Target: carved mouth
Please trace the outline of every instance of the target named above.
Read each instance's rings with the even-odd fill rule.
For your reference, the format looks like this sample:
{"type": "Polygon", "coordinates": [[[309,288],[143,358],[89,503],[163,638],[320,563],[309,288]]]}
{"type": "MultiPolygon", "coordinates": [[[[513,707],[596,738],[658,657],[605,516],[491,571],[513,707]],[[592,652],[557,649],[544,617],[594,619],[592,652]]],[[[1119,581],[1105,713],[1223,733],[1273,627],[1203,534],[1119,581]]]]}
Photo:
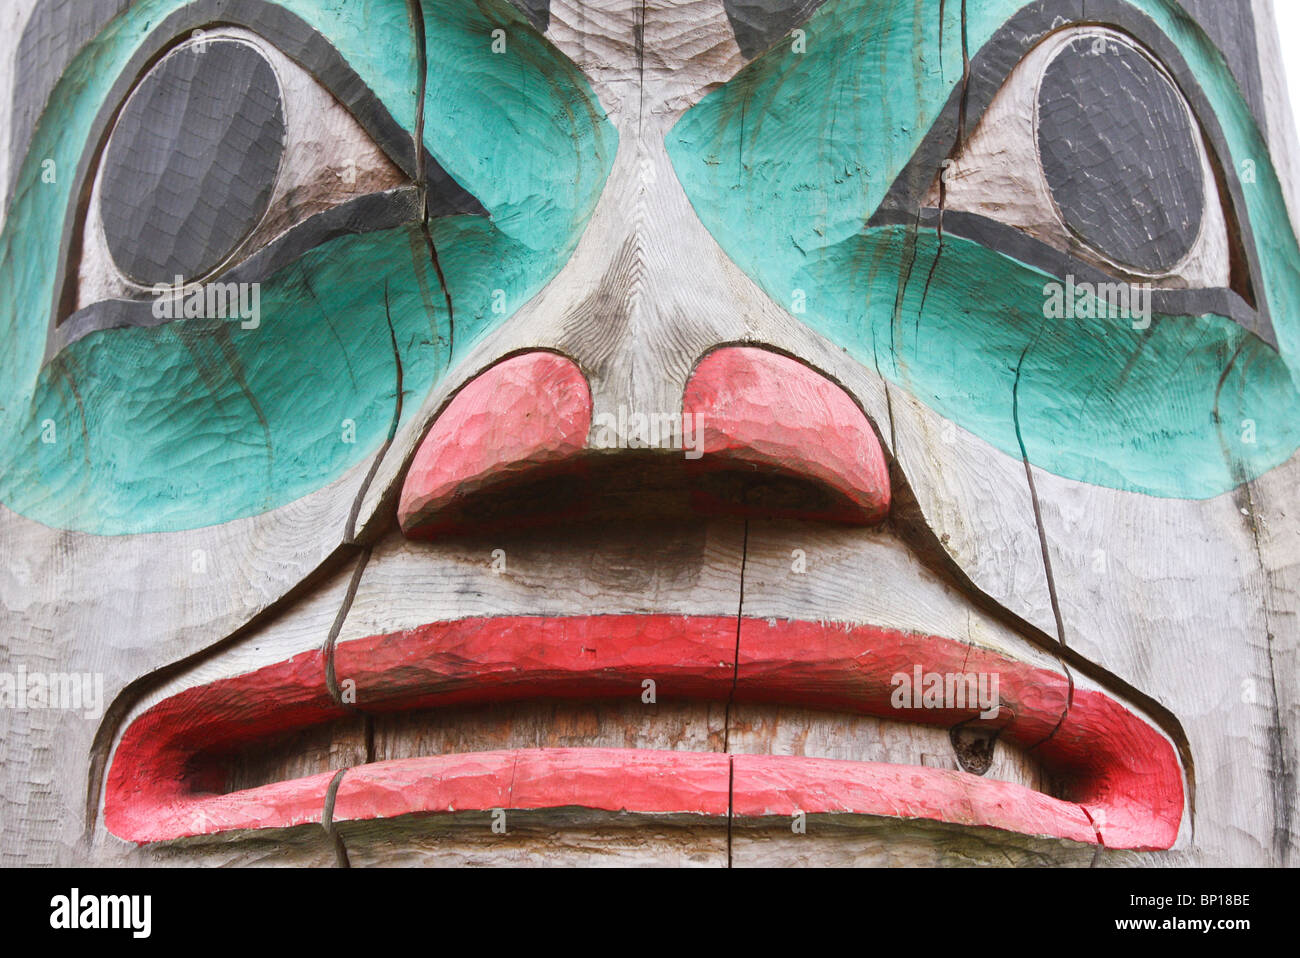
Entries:
{"type": "Polygon", "coordinates": [[[867,626],[726,617],[607,615],[463,619],[342,643],[333,662],[345,705],[325,689],[326,655],[315,651],[242,675],[187,689],[152,706],[124,730],[107,782],[105,821],[112,834],[141,844],[323,822],[328,795],[335,823],[506,809],[581,809],[682,819],[770,819],[834,814],[920,819],[1130,849],[1168,849],[1176,839],[1184,805],[1181,768],[1171,743],[1148,722],[1103,692],[1073,688],[1065,676],[962,641],[867,626]],[[897,676],[911,676],[997,676],[997,715],[983,719],[974,700],[903,698],[897,676]],[[358,710],[371,718],[372,735],[357,764],[330,760],[329,744],[341,727],[356,728],[358,710]],[[950,741],[970,748],[963,765],[985,774],[932,765],[950,741]],[[808,735],[810,712],[825,716],[826,736],[808,735]],[[783,733],[791,726],[804,730],[796,743],[783,733]]]}

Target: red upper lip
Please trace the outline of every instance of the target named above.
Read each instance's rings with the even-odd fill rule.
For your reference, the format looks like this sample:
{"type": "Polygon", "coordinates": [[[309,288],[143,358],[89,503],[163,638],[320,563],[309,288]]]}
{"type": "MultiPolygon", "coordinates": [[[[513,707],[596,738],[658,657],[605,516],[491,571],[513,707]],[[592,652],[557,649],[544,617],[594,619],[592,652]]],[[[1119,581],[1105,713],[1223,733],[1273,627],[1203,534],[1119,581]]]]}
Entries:
{"type": "MultiPolygon", "coordinates": [[[[376,763],[348,769],[338,788],[332,818],[336,822],[455,810],[566,807],[659,814],[756,818],[830,812],[926,819],[1136,849],[1167,849],[1176,839],[1184,805],[1181,769],[1173,748],[1151,725],[1102,692],[1075,690],[1068,712],[1069,684],[1065,677],[959,641],[866,626],[746,619],[727,617],[611,615],[606,616],[464,619],[344,643],[336,649],[336,674],[356,682],[358,704],[375,713],[464,703],[540,698],[596,698],[639,695],[643,678],[654,678],[660,698],[779,702],[949,726],[975,716],[975,710],[896,710],[890,705],[891,675],[913,671],[998,673],[1001,703],[1015,715],[1001,736],[1037,752],[1071,800],[1051,797],[1023,786],[943,769],[785,756],[611,749],[539,749],[447,755],[376,763]]],[[[222,795],[221,769],[203,756],[348,715],[326,692],[324,653],[313,651],[256,671],[185,690],[148,709],[123,732],[108,778],[105,815],[109,831],[140,843],[229,831],[319,822],[332,772],[222,795]]]]}

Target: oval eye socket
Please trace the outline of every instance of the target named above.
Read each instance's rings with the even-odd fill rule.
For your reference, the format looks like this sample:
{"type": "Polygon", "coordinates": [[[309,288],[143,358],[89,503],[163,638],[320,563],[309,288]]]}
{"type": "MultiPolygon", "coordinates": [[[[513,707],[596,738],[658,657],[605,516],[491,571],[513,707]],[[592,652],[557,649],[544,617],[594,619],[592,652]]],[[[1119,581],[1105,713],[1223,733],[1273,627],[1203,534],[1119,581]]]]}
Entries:
{"type": "Polygon", "coordinates": [[[1042,74],[1037,97],[1037,143],[1049,189],[1067,227],[1087,244],[1122,265],[1144,273],[1162,275],[1173,271],[1191,252],[1201,231],[1205,198],[1196,130],[1181,93],[1153,61],[1133,47],[1112,37],[1084,35],[1061,47],[1042,74]]]}
{"type": "MultiPolygon", "coordinates": [[[[1130,35],[1106,26],[1075,25],[1050,33],[1024,54],[989,101],[968,139],[941,166],[920,203],[923,207],[972,216],[1016,230],[1111,278],[1164,290],[1230,290],[1249,303],[1249,273],[1229,228],[1231,207],[1204,132],[1186,96],[1154,54],[1130,35]]],[[[1041,255],[1022,244],[1014,256],[1065,276],[1056,257],[1041,255]]]]}
{"type": "Polygon", "coordinates": [[[321,246],[347,235],[414,226],[424,217],[489,215],[425,150],[422,184],[417,187],[414,139],[326,42],[303,44],[297,33],[284,33],[282,43],[297,52],[293,59],[268,37],[235,24],[154,37],[154,58],[132,77],[129,91],[100,110],[99,135],[88,140],[85,178],[69,211],[71,234],[58,296],[54,300],[47,359],[91,332],[155,325],[198,316],[176,311],[210,298],[215,319],[229,318],[221,305],[231,289],[259,283],[321,246]]]}
{"type": "Polygon", "coordinates": [[[184,44],[165,56],[147,75],[125,103],[106,149],[102,173],[100,207],[109,254],[126,278],[145,286],[172,282],[176,276],[198,278],[212,272],[235,251],[261,221],[269,205],[285,148],[286,126],[280,84],[272,66],[254,46],[236,39],[224,38],[184,44]]]}

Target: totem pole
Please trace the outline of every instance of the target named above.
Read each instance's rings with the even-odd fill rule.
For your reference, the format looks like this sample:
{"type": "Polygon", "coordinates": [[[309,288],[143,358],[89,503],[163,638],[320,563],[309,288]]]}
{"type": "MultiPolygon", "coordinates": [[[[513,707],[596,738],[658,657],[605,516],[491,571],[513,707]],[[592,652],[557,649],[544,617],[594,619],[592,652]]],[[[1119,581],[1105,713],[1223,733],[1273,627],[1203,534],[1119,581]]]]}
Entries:
{"type": "Polygon", "coordinates": [[[0,466],[0,853],[7,864],[1149,864],[1295,865],[1300,624],[1300,254],[1293,223],[1296,154],[1269,3],[1238,0],[25,0],[5,7],[1,44],[0,466]]]}

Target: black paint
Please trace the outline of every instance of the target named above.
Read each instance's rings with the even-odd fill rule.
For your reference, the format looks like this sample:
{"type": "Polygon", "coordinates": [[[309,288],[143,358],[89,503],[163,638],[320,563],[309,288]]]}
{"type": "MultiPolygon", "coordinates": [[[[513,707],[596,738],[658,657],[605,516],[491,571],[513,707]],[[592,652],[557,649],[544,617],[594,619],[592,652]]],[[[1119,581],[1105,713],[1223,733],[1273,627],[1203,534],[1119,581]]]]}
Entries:
{"type": "MultiPolygon", "coordinates": [[[[966,92],[966,136],[973,135],[985,112],[1021,59],[1049,34],[1080,17],[1078,0],[1035,0],[1012,17],[970,58],[970,80],[966,92]]],[[[923,226],[936,227],[939,221],[934,211],[922,209],[925,197],[957,140],[964,91],[958,82],[921,143],[867,223],[873,226],[916,222],[920,210],[923,226]]],[[[1267,299],[1259,279],[1260,265],[1242,187],[1233,167],[1221,166],[1221,184],[1232,264],[1230,296],[1214,298],[1235,304],[1228,310],[1208,310],[1228,317],[1277,348],[1267,299]]],[[[1177,47],[1151,19],[1123,0],[1088,0],[1088,20],[1112,25],[1130,34],[1154,54],[1173,77],[1190,104],[1214,159],[1231,155],[1214,110],[1177,47]]],[[[1023,237],[1032,250],[1043,246],[1021,232],[972,214],[991,228],[968,237],[1062,278],[1069,272],[1081,277],[1094,269],[1088,264],[1064,253],[1048,254],[1045,246],[1030,260],[1016,237],[1023,237]]],[[[1176,314],[1182,290],[1168,290],[1170,309],[1176,314]]],[[[943,232],[953,232],[954,212],[947,212],[942,220],[943,232]]],[[[1154,309],[1163,312],[1164,291],[1155,290],[1154,309]]]]}
{"type": "Polygon", "coordinates": [[[549,25],[549,14],[550,0],[513,0],[514,5],[522,11],[537,30],[544,33],[549,25]]]}
{"type": "MultiPolygon", "coordinates": [[[[1267,116],[1264,104],[1262,72],[1259,57],[1256,22],[1251,0],[1180,0],[1180,5],[1191,14],[1212,42],[1223,54],[1261,131],[1268,136],[1267,116]]],[[[1273,29],[1272,24],[1265,24],[1265,29],[1273,29]]]]}
{"type": "Polygon", "coordinates": [[[745,59],[751,59],[772,46],[810,16],[826,0],[723,0],[723,4],[739,47],[745,59]]]}
{"type": "MultiPolygon", "coordinates": [[[[1077,283],[1101,284],[1123,282],[1092,265],[1035,238],[1024,231],[979,214],[962,211],[946,211],[943,216],[943,235],[969,240],[1063,281],[1068,276],[1073,276],[1077,283]]],[[[1220,287],[1197,289],[1151,289],[1152,313],[1167,317],[1195,317],[1214,315],[1228,318],[1277,350],[1276,336],[1269,317],[1252,306],[1232,289],[1220,287]]],[[[896,226],[937,230],[939,226],[939,210],[925,209],[919,213],[884,209],[871,220],[872,227],[896,226]]]]}
{"type": "Polygon", "coordinates": [[[1046,178],[1067,226],[1084,242],[1117,263],[1151,275],[1166,275],[1190,252],[1198,236],[1207,198],[1195,131],[1183,97],[1148,57],[1132,47],[1099,34],[1076,39],[1060,50],[1044,71],[1039,90],[1037,144],[1046,178]]]}
{"type": "Polygon", "coordinates": [[[102,164],[101,211],[109,252],[125,275],[144,286],[172,282],[175,276],[200,279],[221,264],[261,221],[272,195],[285,145],[286,128],[278,81],[270,64],[253,46],[230,39],[186,43],[162,59],[141,82],[120,114],[102,164]]]}
{"type": "Polygon", "coordinates": [[[99,33],[110,20],[129,6],[130,0],[40,0],[23,29],[16,53],[11,122],[10,165],[5,192],[5,204],[9,203],[20,168],[41,113],[62,74],[83,46],[99,33]]]}
{"type": "MultiPolygon", "coordinates": [[[[74,177],[81,186],[71,195],[60,243],[58,273],[45,356],[46,362],[57,353],[64,338],[56,327],[76,311],[77,272],[88,185],[119,109],[143,74],[180,38],[188,37],[195,29],[210,28],[220,23],[240,25],[265,39],[319,81],[349,112],[375,142],[402,171],[413,178],[416,166],[413,139],[332,45],[309,24],[283,7],[261,0],[195,0],[161,20],[141,42],[115,82],[91,128],[74,177]]],[[[489,215],[479,202],[451,177],[425,150],[429,215],[489,215]]]]}
{"type": "MultiPolygon", "coordinates": [[[[419,194],[413,185],[390,191],[366,195],[315,215],[277,238],[250,257],[210,281],[224,283],[261,283],[293,263],[309,251],[334,239],[407,226],[416,229],[420,221],[419,194]]],[[[100,301],[79,309],[53,330],[50,355],[93,332],[106,329],[156,326],[175,321],[153,316],[154,299],[152,295],[141,299],[100,301]]]]}

